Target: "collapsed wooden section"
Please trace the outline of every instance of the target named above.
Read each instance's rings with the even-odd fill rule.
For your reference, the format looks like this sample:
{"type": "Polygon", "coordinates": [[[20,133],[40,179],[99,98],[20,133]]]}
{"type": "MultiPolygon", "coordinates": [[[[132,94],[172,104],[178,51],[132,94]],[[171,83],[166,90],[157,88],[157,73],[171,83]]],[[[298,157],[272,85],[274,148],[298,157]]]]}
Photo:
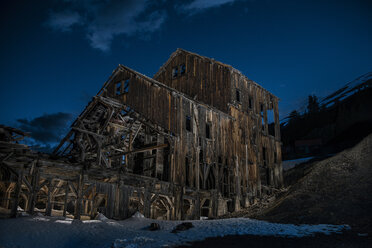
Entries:
{"type": "Polygon", "coordinates": [[[55,150],[52,157],[21,149],[9,150],[9,146],[16,145],[11,139],[0,151],[2,162],[2,195],[1,206],[14,215],[18,205],[32,213],[36,207],[48,214],[58,213],[65,215],[71,214],[76,218],[88,215],[91,219],[99,212],[103,212],[108,218],[124,219],[139,210],[147,217],[167,219],[194,219],[202,216],[215,217],[254,203],[264,193],[268,193],[282,185],[282,175],[278,108],[277,98],[230,66],[183,50],[177,50],[152,79],[122,65],[117,68],[103,87],[73,124],[70,131],[55,150]],[[269,125],[268,114],[271,110],[274,123],[269,125]]]}

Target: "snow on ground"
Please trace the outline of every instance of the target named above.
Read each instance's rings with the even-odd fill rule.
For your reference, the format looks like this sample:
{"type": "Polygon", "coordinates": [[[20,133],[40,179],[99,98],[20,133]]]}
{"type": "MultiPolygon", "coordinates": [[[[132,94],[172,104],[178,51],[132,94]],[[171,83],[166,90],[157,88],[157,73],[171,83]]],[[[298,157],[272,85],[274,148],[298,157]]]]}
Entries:
{"type": "Polygon", "coordinates": [[[305,158],[296,159],[292,160],[288,160],[282,161],[283,170],[288,170],[300,164],[308,161],[314,158],[315,157],[307,157],[305,158]]]}
{"type": "Polygon", "coordinates": [[[98,247],[132,248],[141,247],[169,247],[186,243],[191,241],[202,240],[208,237],[213,237],[229,235],[240,235],[251,234],[251,235],[300,237],[312,235],[316,233],[322,233],[329,234],[334,232],[338,233],[350,228],[348,225],[305,225],[279,224],[245,218],[220,219],[216,220],[172,221],[163,221],[144,218],[141,214],[136,214],[131,218],[121,221],[116,221],[107,219],[102,215],[96,220],[79,221],[68,218],[39,216],[20,217],[16,219],[0,219],[0,247],[6,248],[11,247],[87,247],[91,248],[98,247]],[[195,227],[188,230],[177,233],[171,233],[174,227],[183,222],[192,222],[195,227]],[[160,225],[161,229],[156,231],[147,230],[151,222],[155,222],[160,225]]]}

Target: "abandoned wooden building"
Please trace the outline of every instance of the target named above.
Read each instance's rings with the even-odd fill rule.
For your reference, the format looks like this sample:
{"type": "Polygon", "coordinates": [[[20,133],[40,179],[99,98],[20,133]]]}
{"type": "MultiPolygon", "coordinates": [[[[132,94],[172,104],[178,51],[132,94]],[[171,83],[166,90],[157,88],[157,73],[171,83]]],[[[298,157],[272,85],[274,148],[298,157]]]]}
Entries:
{"type": "Polygon", "coordinates": [[[37,153],[16,142],[23,133],[17,130],[2,126],[0,130],[1,192],[0,207],[10,215],[15,215],[19,206],[29,212],[40,211],[48,215],[61,215],[79,218],[94,218],[99,211],[110,218],[123,219],[138,211],[151,218],[166,219],[195,219],[201,216],[215,217],[251,205],[264,194],[282,186],[282,173],[278,103],[278,98],[231,66],[178,48],[151,79],[121,64],[117,67],[102,88],[73,123],[69,132],[51,155],[37,153]],[[269,119],[274,123],[269,125],[269,119]]]}

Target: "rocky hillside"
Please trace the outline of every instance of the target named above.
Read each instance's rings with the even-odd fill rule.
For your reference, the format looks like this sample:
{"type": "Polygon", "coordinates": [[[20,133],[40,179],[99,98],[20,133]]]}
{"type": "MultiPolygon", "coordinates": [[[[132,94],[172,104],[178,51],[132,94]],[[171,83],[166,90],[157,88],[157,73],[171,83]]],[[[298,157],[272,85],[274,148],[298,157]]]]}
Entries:
{"type": "Polygon", "coordinates": [[[318,223],[349,224],[354,229],[361,232],[368,232],[372,235],[372,136],[371,134],[354,147],[339,153],[332,157],[304,166],[298,166],[288,171],[286,176],[291,178],[292,185],[290,185],[288,191],[280,198],[271,204],[264,212],[259,214],[259,218],[277,222],[300,223],[318,223]]]}
{"type": "Polygon", "coordinates": [[[358,144],[352,148],[343,151],[333,156],[320,161],[316,161],[296,166],[296,167],[285,172],[284,175],[287,188],[281,190],[270,196],[265,196],[259,203],[241,211],[236,213],[232,213],[222,217],[248,217],[267,220],[273,222],[301,224],[318,224],[322,223],[333,224],[347,224],[351,226],[353,231],[372,235],[372,134],[365,138],[358,144]]]}

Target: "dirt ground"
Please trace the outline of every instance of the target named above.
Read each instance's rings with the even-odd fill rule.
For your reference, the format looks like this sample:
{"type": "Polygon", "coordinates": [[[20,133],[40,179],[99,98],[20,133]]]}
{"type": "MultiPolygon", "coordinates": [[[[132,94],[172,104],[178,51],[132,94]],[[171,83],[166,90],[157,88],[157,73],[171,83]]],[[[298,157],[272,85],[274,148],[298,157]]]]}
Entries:
{"type": "Polygon", "coordinates": [[[349,224],[352,229],[346,233],[329,235],[318,235],[314,237],[296,238],[249,236],[230,236],[219,238],[212,238],[204,241],[192,243],[192,247],[318,247],[372,247],[372,133],[354,147],[320,161],[314,161],[294,168],[285,172],[286,187],[269,196],[264,197],[259,203],[241,211],[223,216],[223,218],[230,217],[248,217],[280,223],[307,224],[349,224]]]}

